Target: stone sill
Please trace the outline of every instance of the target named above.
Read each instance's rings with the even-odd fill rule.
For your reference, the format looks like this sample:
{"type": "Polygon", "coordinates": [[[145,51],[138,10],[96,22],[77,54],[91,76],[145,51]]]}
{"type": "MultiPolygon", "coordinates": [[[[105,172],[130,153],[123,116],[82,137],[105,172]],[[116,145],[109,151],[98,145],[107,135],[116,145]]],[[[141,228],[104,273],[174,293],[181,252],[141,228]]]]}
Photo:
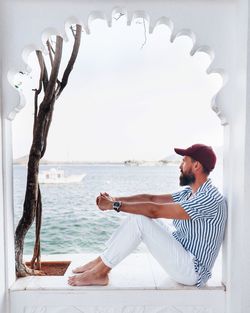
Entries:
{"type": "MultiPolygon", "coordinates": [[[[72,254],[54,255],[42,256],[42,261],[64,261],[72,261],[64,276],[34,276],[17,279],[10,289],[10,293],[14,293],[20,291],[67,291],[73,292],[98,290],[103,292],[111,290],[163,290],[182,291],[187,290],[200,291],[204,290],[208,291],[211,290],[224,291],[224,288],[221,282],[221,260],[219,258],[214,267],[212,278],[211,278],[206,286],[198,289],[194,286],[186,286],[179,284],[172,280],[158,264],[150,254],[144,253],[140,253],[136,254],[131,254],[110,272],[110,282],[108,286],[88,286],[74,287],[67,284],[68,277],[72,275],[72,269],[98,256],[94,254],[72,254]]],[[[27,256],[26,260],[31,260],[27,256]]]]}

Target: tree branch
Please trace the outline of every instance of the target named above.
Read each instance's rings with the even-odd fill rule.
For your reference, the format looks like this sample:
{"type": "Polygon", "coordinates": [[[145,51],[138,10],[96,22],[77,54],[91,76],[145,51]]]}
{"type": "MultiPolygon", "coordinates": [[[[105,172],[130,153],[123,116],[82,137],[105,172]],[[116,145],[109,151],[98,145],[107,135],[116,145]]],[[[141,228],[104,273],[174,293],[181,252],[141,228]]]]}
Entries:
{"type": "MultiPolygon", "coordinates": [[[[52,45],[48,39],[46,43],[48,48],[49,54],[49,55],[51,66],[53,66],[53,64],[54,60],[53,55],[55,55],[55,50],[54,50],[52,45]]],[[[60,85],[61,83],[57,78],[57,84],[60,85]]]]}
{"type": "Polygon", "coordinates": [[[144,33],[144,41],[141,46],[141,48],[142,50],[144,46],[145,46],[147,42],[147,38],[146,27],[145,20],[143,17],[143,21],[144,33]]]}
{"type": "Polygon", "coordinates": [[[56,38],[56,44],[55,55],[52,66],[51,73],[49,80],[48,85],[45,91],[45,95],[44,99],[39,107],[45,109],[44,106],[51,102],[52,98],[54,95],[55,87],[57,80],[58,75],[61,61],[62,53],[63,41],[62,37],[58,36],[56,38]]]}
{"type": "Polygon", "coordinates": [[[41,52],[37,50],[36,53],[40,67],[40,72],[39,85],[38,89],[34,89],[35,93],[34,98],[34,115],[33,132],[33,136],[35,131],[37,118],[38,110],[38,97],[42,90],[42,87],[43,85],[45,90],[46,88],[48,83],[47,70],[44,61],[43,56],[41,52]]]}
{"type": "Polygon", "coordinates": [[[120,19],[120,18],[126,14],[123,13],[119,13],[119,16],[117,17],[113,17],[116,21],[120,19]]]}
{"type": "Polygon", "coordinates": [[[76,33],[74,37],[75,41],[74,40],[74,45],[72,51],[69,61],[63,75],[62,79],[61,84],[59,87],[56,97],[58,98],[63,90],[67,84],[68,80],[68,78],[72,70],[77,57],[81,41],[82,26],[77,24],[76,27],[76,33]]]}
{"type": "Polygon", "coordinates": [[[46,43],[48,49],[49,55],[51,66],[53,65],[53,58],[52,51],[54,55],[55,53],[55,51],[53,49],[51,44],[49,40],[47,40],[46,43]]]}
{"type": "Polygon", "coordinates": [[[48,74],[47,70],[43,56],[42,52],[38,50],[37,49],[36,53],[38,60],[40,68],[40,79],[42,79],[44,91],[46,90],[48,83],[48,74]]]}
{"type": "Polygon", "coordinates": [[[74,38],[76,38],[76,30],[74,30],[73,26],[70,26],[71,31],[74,38]]]}

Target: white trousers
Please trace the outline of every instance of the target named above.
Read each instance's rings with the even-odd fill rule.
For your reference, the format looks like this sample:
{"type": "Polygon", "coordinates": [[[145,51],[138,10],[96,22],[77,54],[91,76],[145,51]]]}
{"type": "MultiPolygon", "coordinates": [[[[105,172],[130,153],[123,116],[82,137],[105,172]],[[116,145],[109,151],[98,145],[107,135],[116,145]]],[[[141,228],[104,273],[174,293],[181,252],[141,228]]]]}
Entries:
{"type": "Polygon", "coordinates": [[[140,215],[130,214],[128,218],[124,220],[106,244],[107,248],[100,256],[105,265],[111,268],[115,266],[131,253],[141,242],[144,242],[152,255],[169,275],[173,279],[178,282],[187,285],[195,285],[198,279],[198,275],[195,271],[194,264],[194,257],[190,252],[186,251],[180,243],[173,237],[172,232],[161,220],[153,219],[140,215]]]}

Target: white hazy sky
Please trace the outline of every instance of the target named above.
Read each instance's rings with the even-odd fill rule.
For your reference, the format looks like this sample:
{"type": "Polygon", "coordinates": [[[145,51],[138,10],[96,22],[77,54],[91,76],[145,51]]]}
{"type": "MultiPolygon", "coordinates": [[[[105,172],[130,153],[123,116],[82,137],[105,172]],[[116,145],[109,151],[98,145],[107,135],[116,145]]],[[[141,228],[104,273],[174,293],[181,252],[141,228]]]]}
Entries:
{"type": "MultiPolygon", "coordinates": [[[[210,63],[210,57],[204,53],[198,53],[191,57],[189,53],[192,47],[191,39],[187,37],[179,37],[171,44],[169,40],[170,33],[169,28],[163,25],[157,26],[152,35],[147,33],[147,40],[145,46],[141,49],[144,39],[144,27],[141,19],[134,22],[132,26],[126,26],[126,18],[119,18],[109,29],[104,21],[98,20],[91,23],[91,35],[83,34],[80,52],[74,69],[70,77],[68,85],[55,105],[54,115],[49,134],[47,150],[44,158],[49,160],[84,161],[122,161],[130,159],[158,160],[173,153],[173,147],[186,147],[194,143],[204,143],[214,146],[220,146],[223,142],[223,133],[220,121],[210,106],[211,99],[221,86],[222,80],[218,74],[206,75],[206,70],[210,63]]],[[[31,89],[37,87],[37,70],[31,73],[32,79],[27,76],[21,87],[26,95],[27,103],[24,109],[18,113],[13,123],[13,154],[14,158],[28,154],[31,145],[33,108],[33,93],[31,89]]],[[[29,62],[31,67],[35,68],[35,55],[31,53],[29,62]]],[[[71,42],[65,44],[64,51],[67,56],[71,42]]]]}

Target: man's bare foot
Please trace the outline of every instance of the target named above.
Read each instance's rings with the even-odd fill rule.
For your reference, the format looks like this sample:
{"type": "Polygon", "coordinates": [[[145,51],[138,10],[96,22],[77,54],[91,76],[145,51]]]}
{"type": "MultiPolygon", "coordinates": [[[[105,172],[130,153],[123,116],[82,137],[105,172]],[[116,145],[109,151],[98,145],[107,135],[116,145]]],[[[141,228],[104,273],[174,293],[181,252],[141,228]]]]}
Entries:
{"type": "Polygon", "coordinates": [[[108,285],[109,279],[107,274],[103,274],[97,273],[93,270],[88,270],[81,274],[70,277],[69,276],[68,283],[69,285],[74,286],[82,286],[99,285],[103,286],[108,285]]]}
{"type": "Polygon", "coordinates": [[[99,285],[104,286],[108,284],[109,281],[108,274],[110,272],[111,268],[105,265],[101,259],[100,260],[93,268],[82,273],[78,275],[73,276],[68,278],[68,284],[72,286],[80,286],[99,285]]]}
{"type": "Polygon", "coordinates": [[[100,257],[98,257],[98,258],[92,261],[91,261],[84,265],[76,268],[71,271],[76,274],[80,273],[84,273],[86,271],[90,270],[94,267],[100,262],[102,261],[100,257]]]}

